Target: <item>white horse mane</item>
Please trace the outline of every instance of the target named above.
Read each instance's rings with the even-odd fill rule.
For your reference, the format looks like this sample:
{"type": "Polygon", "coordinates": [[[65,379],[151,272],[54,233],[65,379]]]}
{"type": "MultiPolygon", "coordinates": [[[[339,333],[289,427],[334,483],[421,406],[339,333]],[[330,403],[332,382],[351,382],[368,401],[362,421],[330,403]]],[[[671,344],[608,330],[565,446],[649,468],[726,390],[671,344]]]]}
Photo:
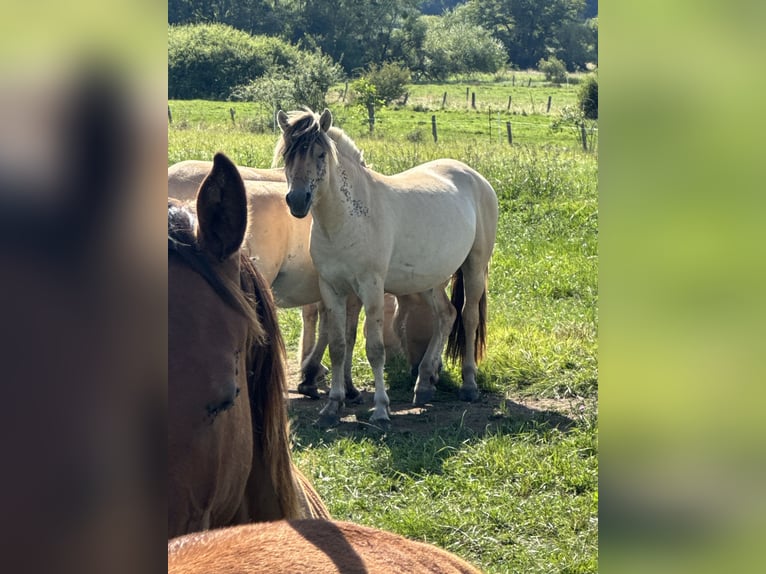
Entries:
{"type": "Polygon", "coordinates": [[[335,126],[333,126],[329,129],[328,134],[334,143],[337,151],[341,155],[349,159],[363,167],[367,167],[363,155],[363,151],[358,148],[353,140],[341,129],[335,126]]]}

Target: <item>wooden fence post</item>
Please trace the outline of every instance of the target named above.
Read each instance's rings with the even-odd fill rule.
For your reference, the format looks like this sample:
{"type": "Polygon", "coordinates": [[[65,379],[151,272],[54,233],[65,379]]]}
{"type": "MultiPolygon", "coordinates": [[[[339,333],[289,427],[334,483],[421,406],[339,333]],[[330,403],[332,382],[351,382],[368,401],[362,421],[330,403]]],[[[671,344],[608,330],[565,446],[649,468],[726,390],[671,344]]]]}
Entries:
{"type": "Polygon", "coordinates": [[[476,108],[475,97],[475,92],[471,92],[471,106],[474,110],[476,108]]]}
{"type": "Polygon", "coordinates": [[[512,103],[512,97],[513,96],[509,95],[507,107],[507,111],[510,111],[512,103]]]}
{"type": "Polygon", "coordinates": [[[171,109],[169,105],[168,106],[168,120],[171,125],[173,121],[172,116],[171,109]]]}
{"type": "Polygon", "coordinates": [[[346,100],[347,93],[348,89],[348,81],[346,81],[342,97],[342,101],[345,102],[346,100]]]}
{"type": "Polygon", "coordinates": [[[374,104],[367,104],[368,116],[369,128],[370,134],[373,134],[375,121],[375,108],[374,104]]]}
{"type": "Polygon", "coordinates": [[[515,72],[512,76],[512,86],[516,87],[515,86],[515,72]]]}
{"type": "Polygon", "coordinates": [[[581,122],[580,127],[582,142],[583,149],[584,151],[588,151],[586,130],[584,122],[581,122]]]}
{"type": "Polygon", "coordinates": [[[432,115],[431,121],[432,123],[432,133],[435,144],[438,140],[437,133],[437,129],[436,116],[432,115]]]}
{"type": "Polygon", "coordinates": [[[229,111],[230,113],[232,124],[235,124],[235,115],[236,113],[234,108],[232,106],[229,111]]]}
{"type": "Polygon", "coordinates": [[[546,114],[550,112],[551,104],[552,97],[549,94],[547,104],[546,114]]]}
{"type": "Polygon", "coordinates": [[[488,110],[488,120],[489,134],[489,138],[490,144],[492,141],[492,115],[491,106],[488,110]]]}
{"type": "Polygon", "coordinates": [[[508,141],[509,144],[512,145],[512,135],[511,122],[507,120],[506,125],[506,126],[508,141]]]}
{"type": "Polygon", "coordinates": [[[445,91],[443,95],[442,105],[442,109],[445,107],[447,98],[447,92],[445,91]]]}
{"type": "Polygon", "coordinates": [[[469,89],[467,86],[466,91],[466,104],[468,104],[469,98],[469,89]]]}
{"type": "Polygon", "coordinates": [[[528,80],[528,87],[531,87],[531,84],[532,80],[531,75],[528,80]]]}
{"type": "Polygon", "coordinates": [[[403,105],[407,105],[408,100],[409,96],[409,92],[407,91],[404,96],[403,105]]]}

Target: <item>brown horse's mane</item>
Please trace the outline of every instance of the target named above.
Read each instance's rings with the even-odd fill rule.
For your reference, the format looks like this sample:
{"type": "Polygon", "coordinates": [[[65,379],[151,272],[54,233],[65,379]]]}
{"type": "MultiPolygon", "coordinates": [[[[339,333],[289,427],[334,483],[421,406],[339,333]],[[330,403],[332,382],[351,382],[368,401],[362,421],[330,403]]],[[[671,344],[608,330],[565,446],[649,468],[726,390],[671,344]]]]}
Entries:
{"type": "Polygon", "coordinates": [[[291,163],[299,153],[305,152],[312,143],[317,142],[337,160],[338,153],[363,167],[366,166],[363,153],[343,130],[334,126],[325,133],[320,126],[320,115],[306,108],[288,113],[288,124],[277,143],[274,154],[272,166],[276,167],[282,159],[285,164],[291,163]]]}
{"type": "Polygon", "coordinates": [[[240,280],[238,285],[218,273],[200,247],[196,234],[196,216],[188,206],[176,201],[168,201],[168,238],[169,256],[173,254],[200,274],[224,301],[247,318],[249,326],[247,363],[248,367],[247,380],[255,446],[269,463],[271,478],[286,519],[298,516],[298,495],[293,477],[290,453],[289,422],[285,400],[287,385],[285,369],[285,345],[278,325],[277,312],[270,289],[260,273],[246,255],[240,251],[240,280]]]}

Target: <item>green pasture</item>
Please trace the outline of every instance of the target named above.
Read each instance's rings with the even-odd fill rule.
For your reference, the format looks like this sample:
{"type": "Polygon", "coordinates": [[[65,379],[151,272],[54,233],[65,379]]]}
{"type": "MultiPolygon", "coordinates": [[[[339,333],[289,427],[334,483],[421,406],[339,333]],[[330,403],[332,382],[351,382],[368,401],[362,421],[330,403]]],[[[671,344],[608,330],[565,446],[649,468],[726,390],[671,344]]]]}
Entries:
{"type": "MultiPolygon", "coordinates": [[[[598,435],[597,284],[598,243],[597,152],[584,152],[576,134],[549,129],[561,106],[574,104],[577,86],[549,87],[538,74],[527,88],[526,73],[517,72],[515,88],[509,76],[412,87],[408,102],[379,111],[374,134],[369,134],[364,111],[341,100],[343,86],[337,87],[327,100],[337,124],[353,137],[374,169],[390,174],[438,157],[452,157],[468,163],[492,182],[500,201],[499,229],[490,271],[488,349],[478,377],[485,398],[498,406],[484,424],[451,424],[398,432],[396,426],[384,437],[367,432],[321,431],[297,418],[293,426],[296,463],[310,476],[336,518],[372,525],[436,544],[462,556],[489,573],[532,572],[597,572],[598,435]],[[506,400],[547,400],[570,408],[556,419],[545,407],[519,418],[506,400]],[[514,141],[512,146],[499,133],[489,136],[489,110],[496,106],[503,122],[512,121],[514,141]],[[465,105],[465,87],[477,91],[477,111],[465,105]],[[431,115],[437,116],[439,142],[431,138],[431,115]],[[544,113],[548,95],[553,96],[551,113],[544,113]],[[517,111],[505,109],[510,93],[517,111]],[[441,107],[444,90],[448,92],[446,107],[441,107]]],[[[169,128],[168,164],[185,159],[210,159],[217,150],[225,151],[236,163],[258,167],[270,165],[276,137],[269,124],[272,111],[253,103],[170,101],[173,121],[169,128]]],[[[391,361],[386,374],[392,400],[408,400],[413,382],[403,361],[391,361]]],[[[436,399],[471,414],[472,405],[458,403],[459,368],[447,364],[436,399]]],[[[297,310],[280,310],[280,320],[291,356],[297,349],[300,326],[297,310]]],[[[360,343],[353,356],[356,382],[366,386],[372,377],[360,343]]]]}

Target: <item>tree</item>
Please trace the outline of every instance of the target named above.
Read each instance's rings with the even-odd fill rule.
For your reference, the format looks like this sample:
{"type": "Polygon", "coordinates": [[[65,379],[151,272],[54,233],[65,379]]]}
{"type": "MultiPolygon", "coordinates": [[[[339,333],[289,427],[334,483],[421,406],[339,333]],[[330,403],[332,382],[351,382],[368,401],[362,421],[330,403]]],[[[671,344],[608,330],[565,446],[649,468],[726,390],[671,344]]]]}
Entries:
{"type": "Polygon", "coordinates": [[[295,1],[291,3],[291,14],[286,25],[290,39],[297,43],[303,41],[320,48],[343,66],[347,73],[364,68],[371,63],[380,63],[391,59],[395,32],[409,16],[417,13],[418,0],[394,0],[365,2],[358,0],[326,0],[322,2],[295,1]]]}
{"type": "Polygon", "coordinates": [[[572,24],[584,25],[581,18],[585,7],[585,0],[469,0],[466,9],[473,21],[491,31],[492,35],[503,43],[510,60],[522,68],[533,68],[540,59],[544,59],[551,55],[556,55],[567,61],[566,55],[559,39],[562,30],[572,24]]]}

